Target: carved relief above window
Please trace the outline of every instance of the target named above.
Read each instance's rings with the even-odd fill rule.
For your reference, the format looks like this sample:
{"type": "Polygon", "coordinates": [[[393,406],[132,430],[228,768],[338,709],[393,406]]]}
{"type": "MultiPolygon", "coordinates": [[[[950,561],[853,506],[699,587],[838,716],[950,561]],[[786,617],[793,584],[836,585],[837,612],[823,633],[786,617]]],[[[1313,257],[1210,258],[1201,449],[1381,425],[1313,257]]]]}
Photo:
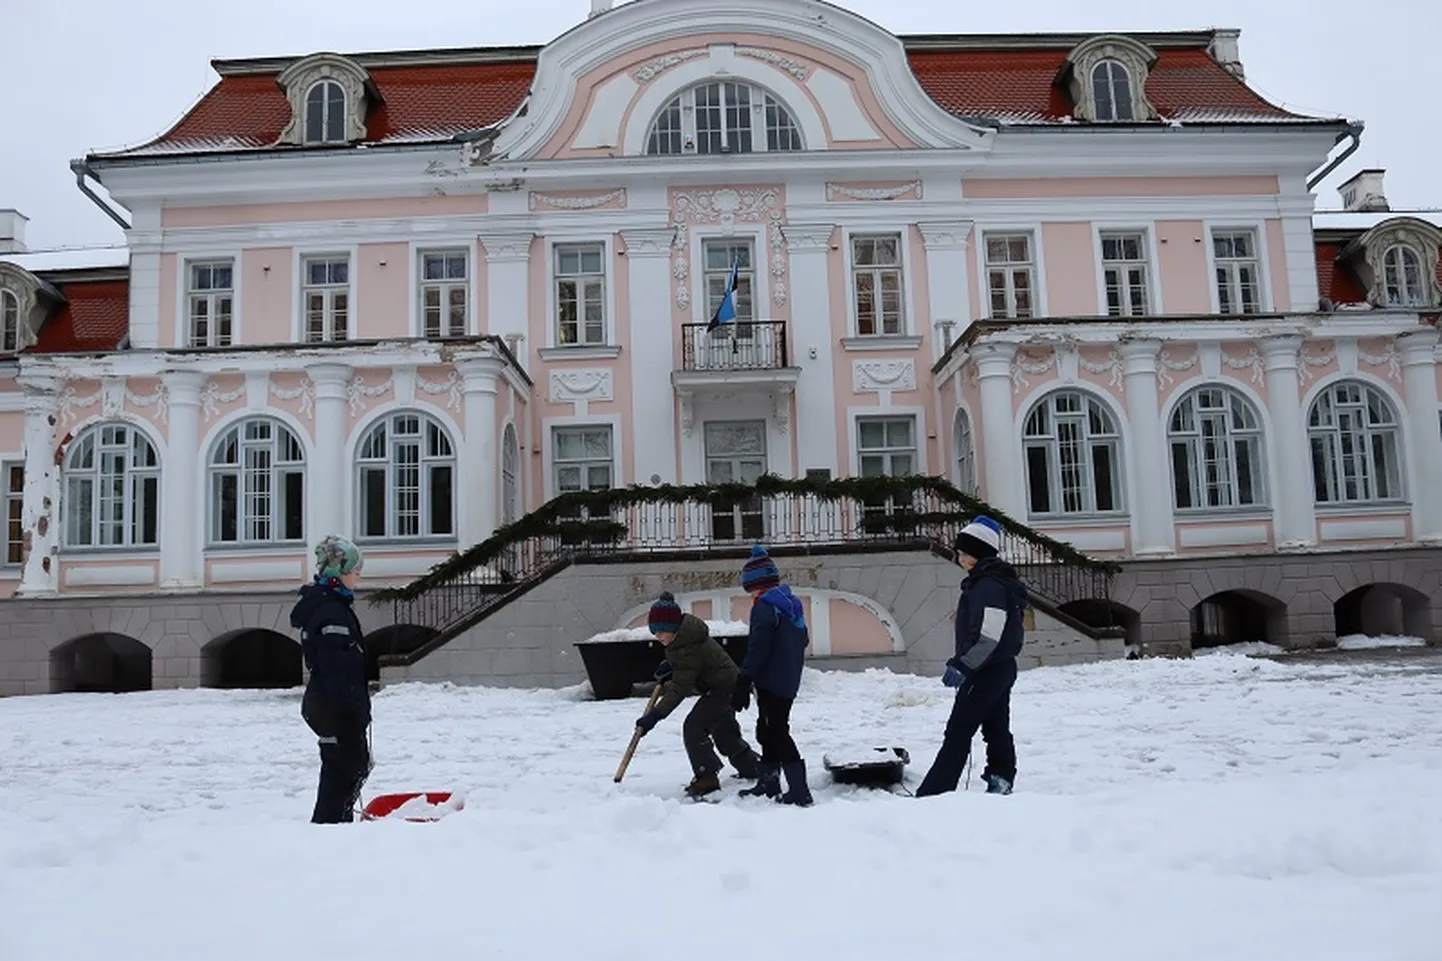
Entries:
{"type": "Polygon", "coordinates": [[[1342,259],[1350,260],[1367,291],[1368,302],[1378,307],[1431,309],[1442,305],[1442,285],[1437,278],[1439,253],[1442,249],[1442,229],[1417,218],[1399,217],[1382,222],[1357,239],[1343,252],[1342,259]]]}
{"type": "Polygon", "coordinates": [[[1121,35],[1101,35],[1081,43],[1069,53],[1065,75],[1078,119],[1096,122],[1142,122],[1158,119],[1157,111],[1146,97],[1145,86],[1150,69],[1157,59],[1156,51],[1136,40],[1121,35]]]}
{"type": "Polygon", "coordinates": [[[277,83],[284,89],[291,108],[291,118],[279,138],[281,143],[296,145],[344,144],[366,138],[366,118],[370,108],[379,101],[379,94],[366,71],[350,59],[335,54],[321,53],[303,58],[292,64],[277,77],[277,83]]]}

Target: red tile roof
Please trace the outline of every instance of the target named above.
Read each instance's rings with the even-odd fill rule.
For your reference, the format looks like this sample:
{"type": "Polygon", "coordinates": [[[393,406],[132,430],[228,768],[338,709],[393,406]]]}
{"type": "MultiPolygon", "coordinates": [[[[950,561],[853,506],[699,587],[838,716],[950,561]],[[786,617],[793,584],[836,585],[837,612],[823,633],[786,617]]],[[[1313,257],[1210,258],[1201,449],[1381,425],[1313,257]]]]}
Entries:
{"type": "Polygon", "coordinates": [[[41,328],[35,345],[28,349],[30,353],[114,351],[128,331],[128,279],[82,280],[67,282],[52,277],[51,282],[62,291],[67,301],[41,328]]]}
{"type": "Polygon", "coordinates": [[[1358,304],[1366,302],[1366,293],[1349,266],[1338,262],[1338,257],[1348,241],[1319,240],[1315,241],[1317,278],[1320,295],[1329,299],[1335,304],[1358,304]]]}

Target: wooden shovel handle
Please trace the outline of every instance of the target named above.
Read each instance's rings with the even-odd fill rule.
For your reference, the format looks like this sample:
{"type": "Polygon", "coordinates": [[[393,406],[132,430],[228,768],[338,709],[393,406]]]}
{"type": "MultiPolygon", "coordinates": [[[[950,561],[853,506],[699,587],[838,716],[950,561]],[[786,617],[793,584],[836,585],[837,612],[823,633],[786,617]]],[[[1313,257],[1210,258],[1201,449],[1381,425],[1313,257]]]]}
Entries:
{"type": "MultiPolygon", "coordinates": [[[[614,783],[620,783],[644,733],[638,725],[634,731],[627,749],[614,778],[614,783]]],[[[659,681],[654,688],[643,713],[649,713],[659,699],[662,691],[662,685],[659,681]]]]}

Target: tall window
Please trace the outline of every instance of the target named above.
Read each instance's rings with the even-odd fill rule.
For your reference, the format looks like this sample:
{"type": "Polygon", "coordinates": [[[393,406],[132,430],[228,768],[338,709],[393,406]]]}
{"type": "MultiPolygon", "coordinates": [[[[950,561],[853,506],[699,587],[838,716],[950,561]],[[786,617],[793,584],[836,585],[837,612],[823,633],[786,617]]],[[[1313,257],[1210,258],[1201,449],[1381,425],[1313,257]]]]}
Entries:
{"type": "Polygon", "coordinates": [[[851,241],[853,282],[858,335],[903,334],[902,293],[903,283],[900,234],[854,236],[851,241]]]}
{"type": "Polygon", "coordinates": [[[1108,315],[1113,316],[1145,316],[1150,312],[1149,297],[1149,273],[1146,236],[1139,232],[1101,233],[1102,261],[1108,315]]]}
{"type": "Polygon", "coordinates": [[[598,426],[555,428],[553,433],[552,460],[554,488],[557,495],[579,491],[607,490],[613,485],[613,442],[612,427],[598,426]]]}
{"type": "Polygon", "coordinates": [[[0,289],[0,352],[9,353],[16,352],[19,348],[19,327],[20,323],[18,298],[12,291],[0,289]]]}
{"type": "Polygon", "coordinates": [[[1032,318],[1035,313],[1034,297],[1035,273],[1030,234],[1010,234],[994,235],[988,234],[985,238],[985,245],[991,318],[1032,318]]]}
{"type": "Polygon", "coordinates": [[[604,345],[606,340],[604,244],[579,244],[555,246],[555,269],[557,325],[557,345],[604,345]]]}
{"type": "Polygon", "coordinates": [[[311,342],[343,341],[349,339],[349,256],[307,257],[303,264],[304,280],[303,299],[306,315],[306,341],[311,342]]]}
{"type": "Polygon", "coordinates": [[[1424,279],[1420,256],[1413,247],[1403,244],[1395,244],[1386,250],[1383,257],[1384,275],[1384,287],[1388,306],[1413,307],[1423,307],[1428,305],[1428,292],[1424,279]]]}
{"type": "Polygon", "coordinates": [[[1199,387],[1183,397],[1175,407],[1168,426],[1175,504],[1178,510],[1251,507],[1265,503],[1263,475],[1262,437],[1259,419],[1251,403],[1236,391],[1223,387],[1199,387]]]}
{"type": "Polygon", "coordinates": [[[1134,119],[1131,88],[1131,79],[1127,70],[1120,62],[1113,60],[1103,60],[1092,69],[1092,88],[1096,109],[1095,113],[1097,121],[1130,121],[1134,119]]]}
{"type": "Polygon", "coordinates": [[[1212,237],[1215,273],[1219,310],[1223,314],[1255,314],[1261,311],[1261,284],[1256,235],[1249,230],[1215,232],[1212,237]]]}
{"type": "Polygon", "coordinates": [[[5,565],[18,565],[23,562],[24,552],[23,519],[23,494],[24,468],[22,463],[8,463],[0,467],[5,477],[5,486],[4,491],[6,514],[6,544],[5,565]]]}
{"type": "Polygon", "coordinates": [[[502,502],[501,507],[503,524],[508,524],[519,518],[518,475],[519,453],[516,433],[514,425],[508,424],[505,429],[502,442],[502,502]]]}
{"type": "Polygon", "coordinates": [[[234,280],[232,260],[189,264],[188,310],[189,314],[189,345],[193,347],[223,347],[232,344],[234,280]]]}
{"type": "Polygon", "coordinates": [[[358,454],[359,528],[365,538],[455,537],[455,514],[455,457],[452,441],[440,423],[424,413],[407,411],[390,414],[373,425],[363,437],[358,454]]]}
{"type": "Polygon", "coordinates": [[[144,434],[128,425],[111,423],[92,426],[73,442],[65,460],[64,481],[66,543],[72,547],[152,546],[158,542],[160,464],[155,449],[144,434]]]}
{"type": "Polygon", "coordinates": [[[221,544],[282,542],[304,539],[304,454],[296,436],[283,424],[259,417],[240,423],[223,435],[215,447],[210,460],[211,542],[221,544]]]}
{"type": "Polygon", "coordinates": [[[703,240],[703,267],[706,296],[706,320],[710,319],[719,307],[734,265],[738,265],[735,299],[736,315],[738,326],[754,320],[754,294],[755,272],[752,241],[721,238],[703,240]]]}
{"type": "Polygon", "coordinates": [[[974,439],[970,420],[965,410],[958,408],[955,417],[953,435],[953,451],[956,463],[955,484],[962,492],[974,495],[980,490],[977,481],[974,439]]]}
{"type": "Polygon", "coordinates": [[[466,334],[468,313],[468,257],[465,250],[421,253],[421,291],[422,329],[426,338],[460,337],[466,334]]]}
{"type": "Polygon", "coordinates": [[[757,151],[798,151],[803,149],[800,133],[789,111],[766,91],[745,83],[726,81],[707,83],[691,88],[671,100],[659,113],[651,128],[646,153],[656,155],[746,153],[757,151]]]}
{"type": "Polygon", "coordinates": [[[307,93],[305,104],[305,143],[310,144],[341,143],[347,142],[346,131],[346,97],[343,87],[335,81],[324,80],[313,85],[307,93]]]}
{"type": "Polygon", "coordinates": [[[1364,503],[1401,500],[1402,494],[1399,430],[1397,417],[1389,401],[1374,387],[1355,381],[1342,381],[1330,385],[1314,400],[1309,417],[1309,433],[1316,502],[1322,504],[1364,503]]]}
{"type": "Polygon", "coordinates": [[[1032,515],[1056,515],[1100,513],[1121,511],[1121,482],[1120,433],[1110,412],[1097,399],[1078,391],[1064,390],[1051,393],[1037,403],[1024,424],[1024,447],[1026,460],[1029,510],[1032,515]]]}

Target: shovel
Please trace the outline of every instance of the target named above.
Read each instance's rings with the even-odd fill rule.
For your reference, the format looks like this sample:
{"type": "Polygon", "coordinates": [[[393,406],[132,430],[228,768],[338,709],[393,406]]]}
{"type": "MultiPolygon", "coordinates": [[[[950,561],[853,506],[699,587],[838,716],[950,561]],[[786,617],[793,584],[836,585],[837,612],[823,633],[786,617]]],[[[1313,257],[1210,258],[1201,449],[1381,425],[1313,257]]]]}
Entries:
{"type": "MultiPolygon", "coordinates": [[[[620,783],[644,733],[638,725],[634,731],[628,747],[614,777],[614,783],[620,783]]],[[[648,713],[655,705],[659,699],[662,691],[662,684],[658,682],[655,686],[643,713],[648,713]]]]}

